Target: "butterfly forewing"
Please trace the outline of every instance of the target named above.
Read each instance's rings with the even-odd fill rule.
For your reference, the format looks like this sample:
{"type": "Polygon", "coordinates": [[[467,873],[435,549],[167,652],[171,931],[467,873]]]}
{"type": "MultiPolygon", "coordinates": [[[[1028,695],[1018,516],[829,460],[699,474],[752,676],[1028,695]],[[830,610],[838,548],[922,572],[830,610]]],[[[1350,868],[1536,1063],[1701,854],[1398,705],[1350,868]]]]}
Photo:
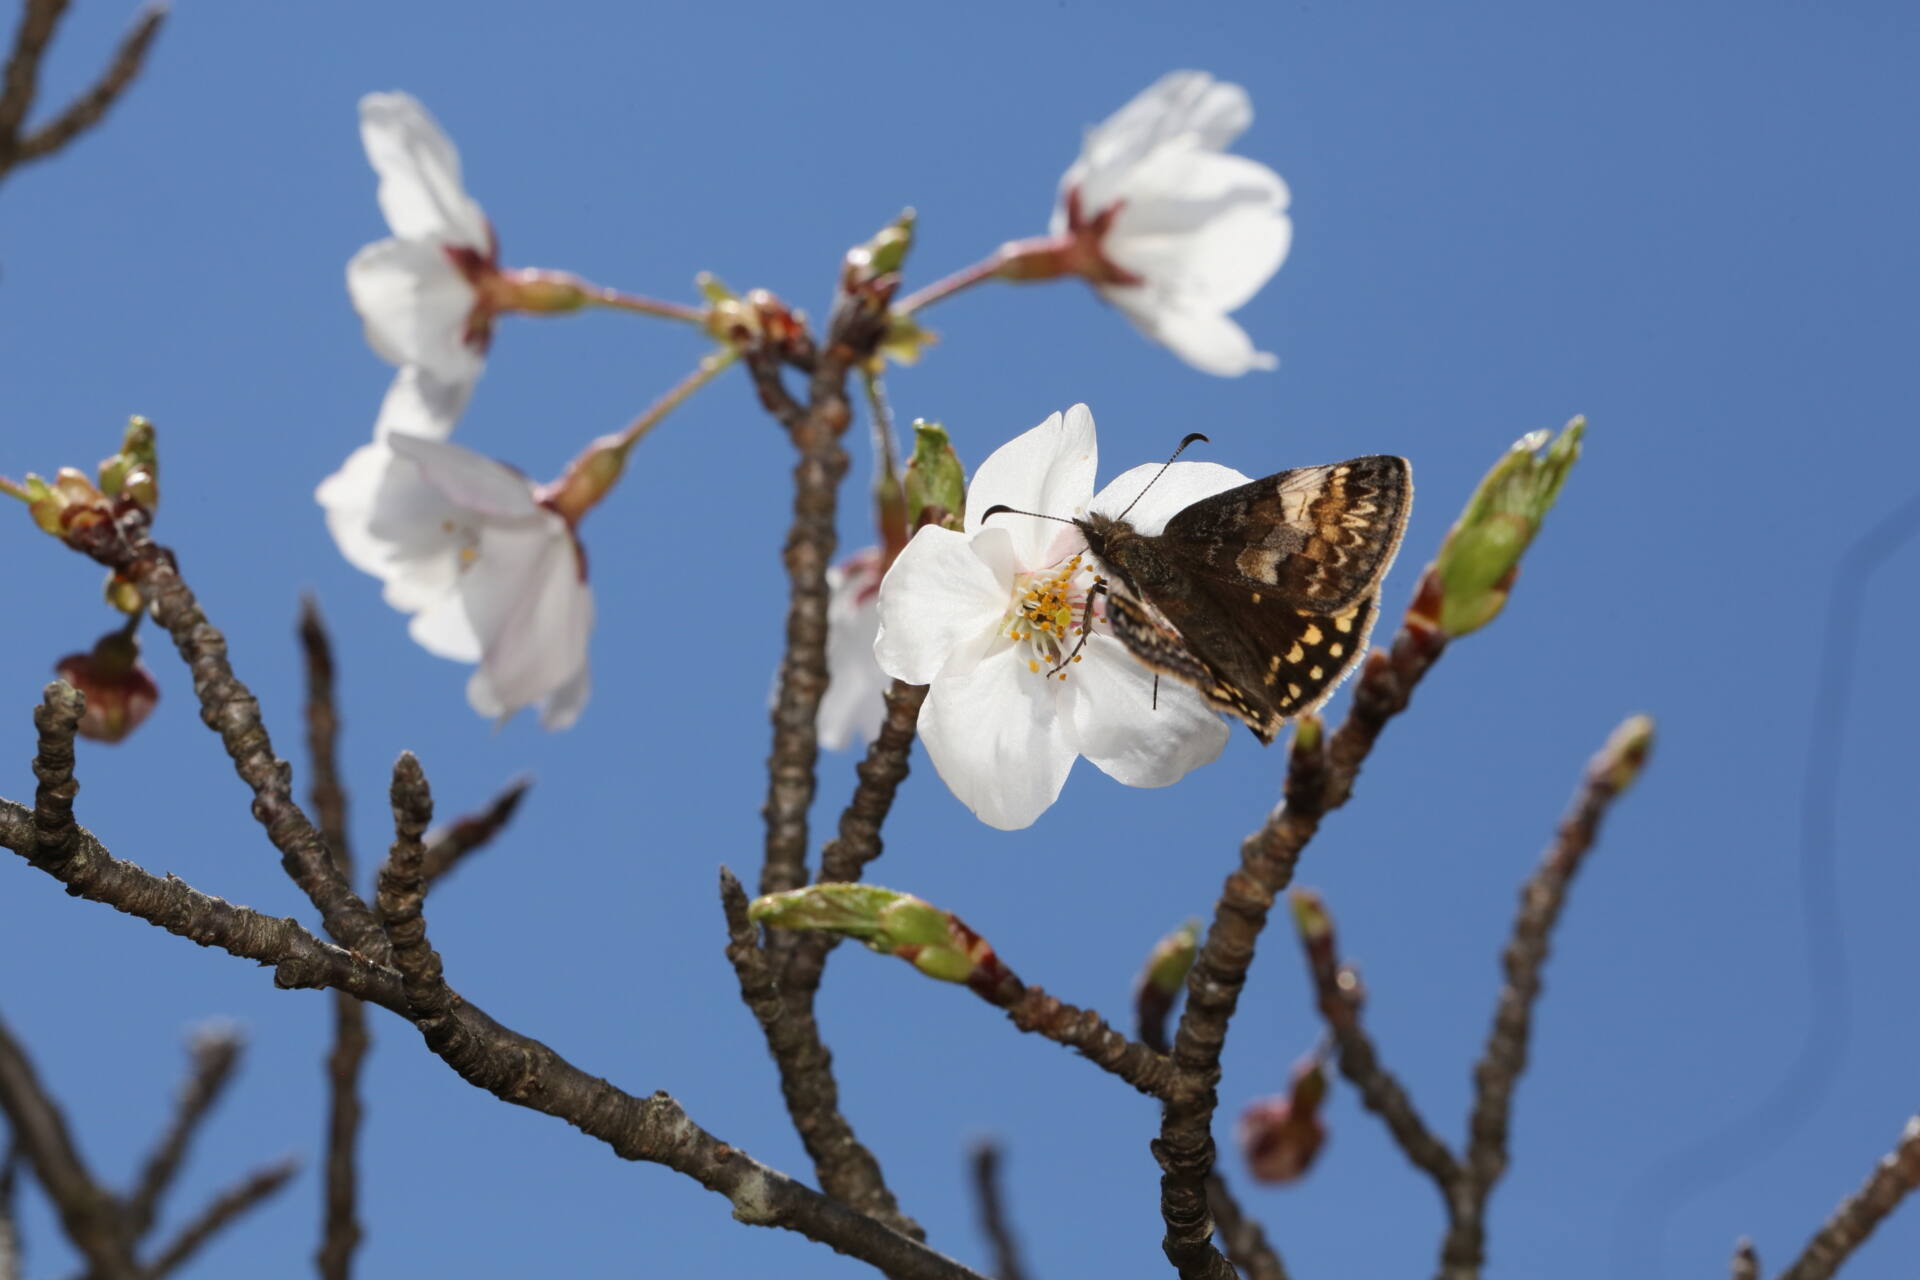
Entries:
{"type": "Polygon", "coordinates": [[[1411,497],[1410,469],[1404,459],[1379,454],[1334,464],[1284,471],[1193,503],[1170,518],[1160,538],[1164,549],[1175,554],[1195,575],[1278,598],[1297,607],[1332,613],[1349,607],[1373,589],[1390,565],[1404,530],[1411,497]]]}

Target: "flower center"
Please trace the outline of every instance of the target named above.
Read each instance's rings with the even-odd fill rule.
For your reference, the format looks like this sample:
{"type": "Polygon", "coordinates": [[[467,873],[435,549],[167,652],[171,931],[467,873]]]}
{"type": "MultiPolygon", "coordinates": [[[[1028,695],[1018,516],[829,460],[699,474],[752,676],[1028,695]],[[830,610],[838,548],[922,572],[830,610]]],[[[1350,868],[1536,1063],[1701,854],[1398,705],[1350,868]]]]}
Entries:
{"type": "Polygon", "coordinates": [[[1006,618],[1005,635],[1029,648],[1028,666],[1031,673],[1066,680],[1066,671],[1055,669],[1082,660],[1079,650],[1089,618],[1088,601],[1095,601],[1090,617],[1097,623],[1106,619],[1093,588],[1105,582],[1086,565],[1084,552],[1048,569],[1016,575],[1012,600],[1006,618]]]}

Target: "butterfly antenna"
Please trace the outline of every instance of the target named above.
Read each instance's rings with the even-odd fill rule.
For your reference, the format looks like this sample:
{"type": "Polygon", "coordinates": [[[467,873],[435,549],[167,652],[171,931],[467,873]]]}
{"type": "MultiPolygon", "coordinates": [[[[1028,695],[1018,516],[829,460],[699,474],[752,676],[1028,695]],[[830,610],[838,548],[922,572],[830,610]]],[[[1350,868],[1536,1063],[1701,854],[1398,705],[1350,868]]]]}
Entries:
{"type": "Polygon", "coordinates": [[[1164,474],[1174,461],[1191,445],[1197,442],[1210,442],[1210,438],[1201,433],[1195,432],[1186,435],[1167,460],[1149,482],[1121,513],[1118,519],[1124,520],[1126,516],[1164,474]]]}
{"type": "Polygon", "coordinates": [[[996,504],[988,509],[981,517],[982,523],[996,515],[1004,513],[1022,515],[1065,523],[1075,523],[1071,519],[1021,510],[1002,504],[996,504]]]}

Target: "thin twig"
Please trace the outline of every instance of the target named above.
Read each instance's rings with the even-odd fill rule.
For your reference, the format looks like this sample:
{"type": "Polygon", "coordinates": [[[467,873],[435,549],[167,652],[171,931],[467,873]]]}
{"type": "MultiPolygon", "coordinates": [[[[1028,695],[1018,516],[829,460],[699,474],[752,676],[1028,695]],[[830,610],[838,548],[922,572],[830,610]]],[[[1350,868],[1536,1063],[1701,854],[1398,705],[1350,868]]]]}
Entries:
{"type": "Polygon", "coordinates": [[[130,1240],[141,1241],[153,1226],[161,1200],[177,1174],[190,1142],[225,1089],[230,1082],[244,1047],[244,1037],[231,1026],[211,1026],[196,1033],[189,1044],[190,1068],[178,1094],[171,1123],[144,1165],[141,1175],[123,1211],[130,1240]]]}
{"type": "Polygon", "coordinates": [[[1523,888],[1511,936],[1503,954],[1505,980],[1482,1058],[1477,1065],[1468,1140],[1441,1255],[1442,1280],[1476,1280],[1484,1261],[1485,1210],[1492,1191],[1507,1165],[1507,1141],[1514,1088],[1527,1063],[1533,1004],[1539,996],[1551,933],[1565,905],[1568,890],[1612,802],[1633,782],[1652,745],[1652,722],[1636,716],[1623,723],[1590,762],[1571,807],[1535,873],[1523,888]]]}
{"type": "MultiPolygon", "coordinates": [[[[696,1125],[676,1100],[663,1092],[637,1097],[576,1066],[547,1046],[498,1024],[470,1002],[457,1000],[446,1019],[422,1029],[428,1044],[461,1078],[505,1101],[560,1118],[629,1160],[661,1163],[732,1201],[736,1220],[795,1231],[904,1280],[986,1280],[974,1272],[830,1196],[819,1193],[757,1161],[696,1125]]],[[[171,877],[163,879],[111,856],[89,832],[77,830],[61,860],[40,860],[34,811],[0,798],[0,845],[21,854],[85,899],[103,902],[181,936],[274,966],[277,986],[336,986],[407,1017],[407,1001],[398,972],[318,940],[291,920],[275,920],[212,898],[171,877]]]]}
{"type": "Polygon", "coordinates": [[[17,1162],[17,1149],[11,1138],[4,1152],[0,1157],[0,1280],[21,1280],[21,1247],[14,1209],[17,1162]]]}
{"type": "Polygon", "coordinates": [[[981,1141],[972,1150],[971,1165],[979,1223],[982,1232],[988,1240],[994,1260],[993,1273],[996,1280],[1026,1280],[1027,1274],[1005,1210],[999,1174],[1002,1151],[993,1141],[981,1141]]]}
{"type": "MultiPolygon", "coordinates": [[[[333,1040],[326,1062],[328,1093],[326,1152],[323,1171],[323,1224],[314,1262],[322,1280],[349,1280],[353,1254],[364,1234],[357,1218],[357,1149],[363,1110],[359,1095],[359,1077],[370,1043],[365,1007],[357,998],[338,991],[332,992],[333,1040]]],[[[334,691],[335,673],[332,646],[316,601],[310,596],[304,599],[299,631],[306,671],[306,724],[312,782],[309,794],[321,831],[342,874],[352,882],[354,864],[347,829],[347,796],[339,780],[337,757],[339,724],[334,691]]]]}
{"type": "Polygon", "coordinates": [[[1284,1265],[1258,1221],[1245,1214],[1217,1169],[1207,1179],[1208,1199],[1222,1247],[1228,1259],[1249,1280],[1290,1280],[1284,1265]]]}
{"type": "Polygon", "coordinates": [[[67,1237],[89,1265],[94,1280],[139,1280],[117,1200],[94,1179],[77,1150],[59,1107],[41,1083],[27,1055],[4,1025],[0,1022],[0,1112],[5,1113],[13,1140],[56,1210],[67,1237]]]}
{"type": "Polygon", "coordinates": [[[1759,1280],[1760,1266],[1756,1251],[1751,1241],[1743,1238],[1737,1243],[1730,1269],[1730,1280],[1759,1280]]]}
{"type": "Polygon", "coordinates": [[[530,778],[521,778],[509,784],[479,813],[465,815],[432,835],[423,854],[422,875],[430,887],[456,868],[468,856],[486,847],[509,823],[533,782],[530,778]]]}
{"type": "Polygon", "coordinates": [[[227,661],[225,637],[211,625],[177,569],[173,553],[150,540],[148,512],[134,504],[124,504],[112,521],[102,521],[71,534],[68,543],[136,585],[156,622],[166,629],[191,672],[203,722],[218,733],[239,775],[253,794],[252,812],[282,856],[282,866],[318,910],[330,936],[378,964],[387,961],[388,941],[365,902],[355,893],[331,855],[326,841],[293,798],[290,766],[275,756],[255,698],[227,661]]]}
{"type": "Polygon", "coordinates": [[[431,789],[413,752],[402,752],[394,766],[390,793],[396,836],[387,861],[379,873],[375,908],[391,942],[393,965],[400,972],[408,1003],[418,1021],[443,1020],[457,1000],[444,981],[442,961],[427,939],[423,910],[426,886],[422,871],[424,847],[421,837],[432,821],[431,789]]]}
{"type": "Polygon", "coordinates": [[[298,1172],[299,1160],[289,1158],[256,1171],[240,1183],[221,1193],[198,1214],[187,1222],[143,1270],[141,1280],[161,1280],[187,1262],[211,1239],[243,1215],[275,1194],[298,1172]]]}
{"type": "MultiPolygon", "coordinates": [[[[885,717],[862,762],[856,768],[858,783],[839,821],[838,835],[822,849],[819,882],[858,881],[866,866],[882,853],[881,831],[899,787],[908,774],[918,715],[928,688],[895,680],[885,692],[885,717]]],[[[784,985],[791,990],[809,993],[819,987],[826,957],[837,941],[831,934],[813,931],[797,939],[789,953],[784,985]]]]}
{"type": "Polygon", "coordinates": [[[0,145],[5,154],[0,156],[0,164],[10,168],[20,129],[36,95],[40,61],[66,9],[68,0],[25,0],[0,89],[0,145]]]}
{"type": "Polygon", "coordinates": [[[1796,1261],[1780,1274],[1779,1280],[1828,1280],[1904,1198],[1920,1187],[1920,1115],[1908,1121],[1895,1148],[1881,1160],[1859,1191],[1842,1202],[1806,1246],[1796,1261]]]}
{"type": "Polygon", "coordinates": [[[148,51],[168,14],[164,3],[156,3],[143,10],[116,49],[112,60],[93,84],[51,120],[21,138],[15,164],[40,159],[58,152],[80,135],[98,124],[142,71],[148,51]]]}
{"type": "Polygon", "coordinates": [[[839,1108],[837,1084],[830,1069],[831,1057],[820,1040],[810,1001],[802,995],[789,998],[772,966],[773,956],[760,945],[758,932],[747,916],[748,902],[744,888],[730,870],[722,867],[719,886],[730,939],[725,951],[735,970],[744,1002],[759,1022],[780,1071],[782,1092],[790,1115],[826,1193],[853,1208],[919,1238],[920,1228],[900,1210],[871,1152],[859,1142],[839,1108]]]}
{"type": "Polygon", "coordinates": [[[1444,636],[1408,618],[1388,650],[1370,653],[1355,684],[1348,715],[1339,730],[1324,742],[1316,720],[1308,737],[1297,728],[1289,765],[1284,804],[1241,847],[1241,867],[1228,878],[1188,981],[1188,998],[1176,1031],[1172,1056],[1177,1073],[1153,1151],[1162,1168],[1161,1209],[1166,1226],[1162,1249],[1184,1280],[1236,1280],[1231,1264],[1214,1248],[1204,1181],[1216,1158],[1210,1127],[1217,1104],[1220,1053],[1260,935],[1275,898],[1290,884],[1295,863],[1325,814],[1345,803],[1359,769],[1386,723],[1406,707],[1415,686],[1445,649],[1444,636]]]}
{"type": "Polygon", "coordinates": [[[1165,1099],[1173,1083],[1174,1069],[1168,1057],[1116,1030],[1096,1012],[1071,1005],[1037,987],[1014,982],[1018,995],[1004,1004],[1010,1020],[1022,1031],[1035,1033],[1073,1049],[1104,1070],[1114,1074],[1148,1096],[1165,1099]]]}

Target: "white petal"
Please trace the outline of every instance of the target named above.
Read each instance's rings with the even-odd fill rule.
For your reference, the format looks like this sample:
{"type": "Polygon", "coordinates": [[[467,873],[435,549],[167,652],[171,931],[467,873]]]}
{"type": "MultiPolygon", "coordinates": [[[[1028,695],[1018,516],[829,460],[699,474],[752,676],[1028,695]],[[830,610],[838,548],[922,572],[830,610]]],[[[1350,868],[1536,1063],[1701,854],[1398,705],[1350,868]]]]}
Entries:
{"type": "Polygon", "coordinates": [[[517,520],[543,514],[535,501],[531,484],[521,472],[455,443],[400,434],[392,436],[386,443],[396,454],[415,462],[426,484],[452,504],[492,519],[517,520]]]}
{"type": "Polygon", "coordinates": [[[475,389],[472,379],[447,381],[414,364],[401,366],[384,397],[375,426],[375,440],[381,440],[394,433],[437,439],[447,439],[475,389]]]}
{"type": "Polygon", "coordinates": [[[1231,468],[1213,462],[1175,462],[1162,472],[1162,464],[1146,464],[1128,470],[1105,486],[1091,501],[1088,509],[1116,517],[1126,510],[1128,522],[1144,535],[1158,535],[1172,516],[1193,503],[1248,482],[1250,478],[1231,468]]]}
{"type": "Polygon", "coordinates": [[[381,357],[396,365],[419,364],[445,381],[472,381],[482,366],[484,354],[466,341],[466,328],[477,299],[476,292],[438,247],[428,242],[388,239],[364,246],[349,263],[346,280],[355,307],[362,318],[368,342],[381,357]]]}
{"type": "Polygon", "coordinates": [[[1080,157],[1063,180],[1063,186],[1097,184],[1100,178],[1129,167],[1172,138],[1189,138],[1194,145],[1216,152],[1225,148],[1252,122],[1252,107],[1246,91],[1236,84],[1216,82],[1203,71],[1176,71],[1164,76],[1087,134],[1080,157]]]}
{"type": "Polygon", "coordinates": [[[418,466],[378,441],[356,450],[336,473],[321,483],[315,497],[325,510],[328,527],[344,557],[357,568],[387,581],[389,601],[404,609],[421,607],[411,596],[433,597],[453,579],[464,515],[426,482],[418,466]]]}
{"type": "Polygon", "coordinates": [[[463,188],[457,151],[425,108],[409,94],[395,92],[364,95],[359,105],[361,134],[370,163],[380,177],[378,200],[394,236],[427,239],[487,251],[491,235],[484,214],[463,188]]]}
{"type": "MultiPolygon", "coordinates": [[[[1097,465],[1097,442],[1092,414],[1083,403],[1056,414],[995,450],[977,469],[968,489],[965,528],[969,534],[982,528],[981,517],[992,506],[1005,505],[1021,511],[1068,519],[1081,514],[1093,491],[1097,465]]],[[[1060,530],[1047,520],[1011,515],[995,515],[992,524],[1010,531],[1014,553],[1022,569],[1042,568],[1052,562],[1042,558],[1055,541],[1060,530]]]]}
{"type": "Polygon", "coordinates": [[[1233,311],[1250,299],[1279,268],[1290,246],[1289,192],[1283,180],[1268,167],[1246,158],[1202,152],[1180,143],[1166,145],[1126,175],[1124,186],[1110,196],[1124,201],[1103,247],[1116,264],[1146,279],[1145,289],[1179,309],[1233,311]]]}
{"type": "Polygon", "coordinates": [[[461,598],[485,649],[468,690],[469,703],[482,714],[498,718],[566,691],[585,668],[594,610],[590,591],[580,572],[580,561],[571,535],[557,515],[549,528],[488,526],[478,558],[461,583],[461,598]]]}
{"type": "Polygon", "coordinates": [[[870,550],[865,559],[852,562],[851,567],[835,566],[828,575],[832,595],[829,603],[827,659],[829,685],[818,710],[816,725],[821,746],[829,750],[842,750],[851,745],[869,743],[878,733],[885,714],[883,694],[889,682],[876,660],[874,648],[879,632],[879,615],[873,578],[879,552],[870,550]]]}
{"type": "Polygon", "coordinates": [[[542,727],[555,733],[572,727],[585,707],[590,691],[590,668],[583,664],[576,676],[541,702],[540,715],[542,727]]]}
{"type": "Polygon", "coordinates": [[[878,606],[879,628],[873,655],[887,675],[915,684],[929,684],[960,650],[971,650],[974,643],[997,632],[1011,601],[1014,565],[1011,537],[1005,529],[992,528],[970,535],[928,525],[920,530],[898,556],[881,584],[878,606]]]}
{"type": "Polygon", "coordinates": [[[1193,689],[1170,677],[1160,677],[1156,697],[1154,672],[1134,660],[1119,641],[1097,632],[1089,638],[1082,662],[1069,673],[1074,695],[1069,703],[1075,746],[1097,767],[1126,786],[1164,787],[1219,756],[1229,736],[1229,727],[1193,689]]]}
{"type": "Polygon", "coordinates": [[[1075,759],[1067,725],[1058,714],[1051,682],[1031,674],[1018,654],[1011,648],[980,663],[967,677],[944,677],[933,683],[919,718],[919,732],[937,772],[959,800],[987,824],[1007,831],[1028,826],[1057,799],[1075,759]]]}
{"type": "Polygon", "coordinates": [[[1128,296],[1139,290],[1105,289],[1101,291],[1148,337],[1160,343],[1197,370],[1220,376],[1237,376],[1252,370],[1272,370],[1279,363],[1273,354],[1256,350],[1245,331],[1227,316],[1216,313],[1173,311],[1141,304],[1141,300],[1128,296]]]}

